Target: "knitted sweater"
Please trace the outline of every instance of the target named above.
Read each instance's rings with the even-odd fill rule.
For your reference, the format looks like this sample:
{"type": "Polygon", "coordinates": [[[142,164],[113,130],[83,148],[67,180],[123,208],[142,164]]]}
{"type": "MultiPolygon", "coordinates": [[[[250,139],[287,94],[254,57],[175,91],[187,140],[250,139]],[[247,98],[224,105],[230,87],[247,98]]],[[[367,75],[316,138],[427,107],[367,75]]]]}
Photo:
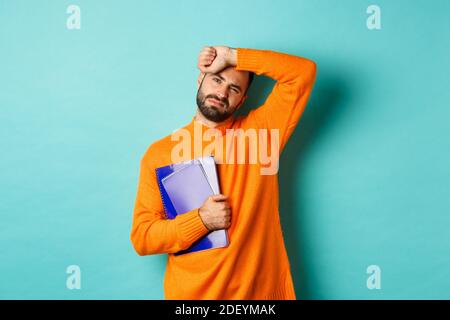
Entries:
{"type": "Polygon", "coordinates": [[[305,108],[315,80],[316,66],[311,60],[275,51],[237,48],[237,70],[244,70],[270,77],[276,81],[272,91],[264,103],[246,116],[232,117],[216,129],[221,133],[214,141],[216,147],[211,148],[212,139],[206,139],[204,134],[209,128],[194,119],[179,131],[200,137],[200,147],[192,146],[184,157],[189,160],[203,155],[207,148],[210,155],[222,151],[223,162],[217,165],[221,193],[229,196],[229,203],[231,207],[231,225],[227,230],[230,242],[227,247],[211,249],[177,256],[173,254],[186,248],[209,232],[201,220],[198,209],[179,215],[173,220],[166,220],[154,169],[173,163],[173,150],[181,141],[174,141],[172,134],[150,145],[140,162],[140,173],[131,234],[131,240],[138,254],[145,255],[167,253],[168,257],[164,281],[164,294],[166,299],[296,299],[289,262],[283,238],[279,215],[278,177],[277,172],[262,173],[267,163],[250,163],[247,149],[245,163],[236,162],[237,152],[228,152],[237,148],[236,140],[226,139],[227,134],[235,129],[252,130],[266,129],[257,145],[258,149],[271,147],[275,141],[281,152],[297,124],[305,108]]]}

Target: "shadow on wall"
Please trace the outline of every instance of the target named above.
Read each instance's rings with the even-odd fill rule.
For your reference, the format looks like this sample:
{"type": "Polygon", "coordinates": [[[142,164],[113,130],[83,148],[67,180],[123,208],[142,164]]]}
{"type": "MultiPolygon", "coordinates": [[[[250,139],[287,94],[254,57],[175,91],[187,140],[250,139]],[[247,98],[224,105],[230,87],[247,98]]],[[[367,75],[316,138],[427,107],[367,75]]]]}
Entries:
{"type": "Polygon", "coordinates": [[[348,90],[345,84],[345,80],[334,75],[328,74],[318,66],[318,72],[314,88],[308,103],[296,129],[287,144],[280,159],[279,181],[280,205],[280,216],[285,242],[291,265],[291,269],[296,292],[297,299],[312,299],[323,297],[320,285],[320,273],[317,266],[306,259],[314,255],[313,248],[317,247],[313,242],[321,235],[313,235],[308,229],[308,220],[314,217],[314,212],[310,212],[305,204],[308,200],[305,196],[305,186],[303,174],[309,170],[302,165],[307,157],[311,146],[316,145],[327,136],[330,140],[332,136],[331,131],[336,124],[339,113],[349,112],[342,107],[342,102],[348,94],[348,90]]]}

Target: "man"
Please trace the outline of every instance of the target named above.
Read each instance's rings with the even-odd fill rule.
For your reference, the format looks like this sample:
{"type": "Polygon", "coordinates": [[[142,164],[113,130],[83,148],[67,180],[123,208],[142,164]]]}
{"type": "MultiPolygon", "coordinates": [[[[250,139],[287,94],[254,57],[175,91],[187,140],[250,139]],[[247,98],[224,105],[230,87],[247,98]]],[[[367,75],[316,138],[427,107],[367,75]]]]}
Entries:
{"type": "MultiPolygon", "coordinates": [[[[204,155],[205,149],[221,152],[218,167],[221,194],[208,198],[202,207],[179,215],[173,220],[166,220],[154,169],[174,162],[174,150],[179,144],[172,134],[152,144],[141,159],[139,183],[134,212],[131,240],[137,253],[141,255],[169,253],[164,282],[165,299],[296,299],[289,263],[283,239],[278,210],[278,180],[276,171],[263,174],[261,169],[267,164],[236,161],[235,150],[238,144],[227,136],[234,130],[260,130],[256,136],[266,143],[256,145],[259,152],[275,141],[277,154],[282,151],[304,111],[315,79],[316,69],[315,63],[307,59],[274,51],[214,46],[201,49],[198,62],[200,73],[198,78],[197,111],[191,122],[180,130],[194,136],[195,144],[200,142],[200,148],[191,147],[185,157],[191,159],[204,155]],[[268,76],[277,82],[263,105],[253,110],[247,116],[233,117],[234,112],[242,106],[253,74],[268,76]],[[211,231],[227,228],[230,243],[227,247],[212,249],[179,255],[173,254],[187,248],[211,231]],[[216,141],[228,142],[212,150],[204,134],[195,136],[200,127],[201,134],[211,129],[217,132],[216,141]]],[[[253,146],[247,146],[244,155],[250,155],[253,146]]]]}

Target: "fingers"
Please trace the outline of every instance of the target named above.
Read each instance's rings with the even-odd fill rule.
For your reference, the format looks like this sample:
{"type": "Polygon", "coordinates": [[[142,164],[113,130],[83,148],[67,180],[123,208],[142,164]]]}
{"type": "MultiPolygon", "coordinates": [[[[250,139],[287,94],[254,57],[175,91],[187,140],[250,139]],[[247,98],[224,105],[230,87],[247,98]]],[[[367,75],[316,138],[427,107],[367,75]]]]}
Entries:
{"type": "Polygon", "coordinates": [[[201,50],[200,55],[207,56],[215,57],[216,55],[216,50],[212,47],[205,47],[201,50]]]}
{"type": "Polygon", "coordinates": [[[205,69],[202,67],[211,65],[214,60],[216,57],[216,51],[214,47],[209,46],[205,46],[201,51],[198,60],[198,66],[200,70],[205,69]]]}
{"type": "Polygon", "coordinates": [[[215,56],[207,55],[202,55],[199,57],[198,64],[203,66],[207,66],[211,65],[215,58],[215,56]]]}
{"type": "Polygon", "coordinates": [[[224,228],[229,228],[231,225],[231,216],[226,216],[224,220],[224,228]]]}
{"type": "Polygon", "coordinates": [[[210,197],[213,200],[217,202],[222,201],[224,201],[228,199],[228,196],[227,195],[219,194],[218,195],[214,195],[210,197]]]}
{"type": "Polygon", "coordinates": [[[227,214],[222,217],[219,219],[218,219],[216,223],[217,223],[218,229],[220,229],[229,228],[231,225],[231,215],[227,213],[227,214]]]}
{"type": "Polygon", "coordinates": [[[202,64],[199,62],[197,65],[197,66],[201,73],[207,73],[208,71],[206,67],[202,64]]]}
{"type": "Polygon", "coordinates": [[[201,65],[205,65],[205,66],[209,65],[213,62],[214,58],[215,57],[207,56],[200,56],[199,58],[199,62],[201,65]]]}
{"type": "Polygon", "coordinates": [[[210,54],[214,55],[215,57],[216,52],[215,48],[211,46],[206,46],[202,48],[201,53],[210,54]]]}

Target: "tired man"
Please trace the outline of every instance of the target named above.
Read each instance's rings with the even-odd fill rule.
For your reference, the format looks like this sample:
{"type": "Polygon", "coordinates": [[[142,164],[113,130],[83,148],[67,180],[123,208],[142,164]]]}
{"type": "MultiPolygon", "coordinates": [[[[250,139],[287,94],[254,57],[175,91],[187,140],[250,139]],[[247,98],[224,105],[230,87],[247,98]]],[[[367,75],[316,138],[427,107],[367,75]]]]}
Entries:
{"type": "Polygon", "coordinates": [[[277,155],[282,151],[298,122],[305,108],[315,79],[316,69],[315,63],[307,59],[274,51],[214,46],[201,49],[198,62],[199,70],[196,113],[191,122],[179,130],[190,133],[193,141],[186,157],[192,159],[211,153],[219,159],[217,167],[221,194],[208,198],[200,208],[179,215],[173,220],[165,219],[163,206],[154,169],[173,163],[174,148],[179,147],[179,141],[173,138],[176,132],[150,145],[141,160],[139,183],[134,212],[131,240],[137,253],[141,255],[168,253],[168,258],[164,281],[165,299],[296,299],[289,262],[284,243],[278,209],[278,178],[276,170],[264,173],[261,169],[269,164],[259,161],[249,161],[251,150],[262,151],[275,143],[277,155]],[[242,105],[254,74],[268,76],[276,81],[274,88],[264,103],[246,116],[232,116],[242,105]],[[187,248],[212,230],[227,229],[229,240],[229,246],[178,255],[173,254],[187,248]],[[257,145],[246,145],[245,161],[237,161],[238,147],[235,139],[227,139],[228,133],[238,130],[259,130],[255,136],[261,139],[257,145]],[[211,136],[200,134],[209,130],[220,134],[214,135],[217,148],[211,148],[211,136]]]}

